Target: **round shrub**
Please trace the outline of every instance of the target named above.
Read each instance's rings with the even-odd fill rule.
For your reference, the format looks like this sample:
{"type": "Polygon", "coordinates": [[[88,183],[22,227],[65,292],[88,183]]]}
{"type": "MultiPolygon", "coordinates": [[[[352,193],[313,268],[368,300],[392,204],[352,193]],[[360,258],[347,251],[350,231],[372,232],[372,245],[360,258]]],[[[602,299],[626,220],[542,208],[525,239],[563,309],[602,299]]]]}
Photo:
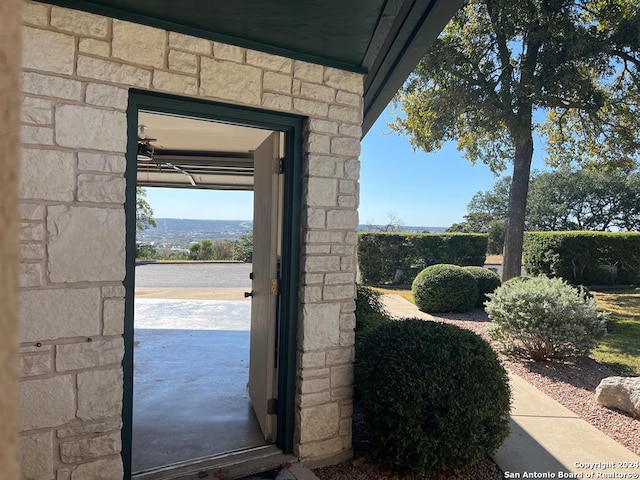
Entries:
{"type": "Polygon", "coordinates": [[[598,310],[594,299],[585,294],[583,290],[572,287],[560,278],[549,278],[540,276],[528,278],[524,281],[506,282],[491,295],[485,309],[493,324],[489,329],[490,337],[499,342],[506,353],[527,357],[536,361],[552,359],[561,359],[572,355],[588,353],[606,333],[606,314],[598,310]]]}
{"type": "Polygon", "coordinates": [[[473,275],[462,267],[448,264],[437,264],[425,268],[416,277],[412,285],[412,292],[417,307],[426,312],[465,312],[473,308],[478,298],[478,288],[477,283],[473,275]]]}
{"type": "Polygon", "coordinates": [[[467,266],[463,268],[473,275],[477,283],[479,293],[477,301],[475,306],[481,307],[488,298],[487,294],[493,293],[495,289],[501,285],[501,280],[497,273],[484,267],[476,266],[467,266]]]}
{"type": "Polygon", "coordinates": [[[492,349],[482,338],[470,331],[448,324],[417,319],[405,319],[379,325],[364,338],[356,356],[356,386],[359,391],[371,440],[371,454],[373,459],[400,473],[418,475],[463,470],[473,465],[483,456],[496,450],[509,434],[508,417],[510,405],[510,392],[506,372],[492,349]]]}

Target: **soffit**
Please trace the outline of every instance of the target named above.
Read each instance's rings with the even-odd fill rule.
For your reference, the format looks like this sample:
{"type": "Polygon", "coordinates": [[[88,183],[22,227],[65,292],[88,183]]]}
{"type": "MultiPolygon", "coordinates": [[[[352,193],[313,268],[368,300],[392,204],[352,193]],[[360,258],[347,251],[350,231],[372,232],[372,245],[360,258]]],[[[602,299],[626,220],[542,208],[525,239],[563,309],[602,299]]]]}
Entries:
{"type": "Polygon", "coordinates": [[[451,17],[462,4],[463,0],[236,0],[82,0],[48,0],[49,3],[152,26],[332,67],[363,73],[365,77],[364,121],[363,132],[367,131],[451,17]]]}

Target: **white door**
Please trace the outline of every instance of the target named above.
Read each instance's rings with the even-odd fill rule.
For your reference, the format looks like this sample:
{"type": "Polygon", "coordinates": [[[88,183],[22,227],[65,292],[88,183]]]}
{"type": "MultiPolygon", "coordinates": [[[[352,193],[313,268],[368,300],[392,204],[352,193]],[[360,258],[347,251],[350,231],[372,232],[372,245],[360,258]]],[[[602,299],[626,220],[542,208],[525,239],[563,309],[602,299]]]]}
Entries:
{"type": "Polygon", "coordinates": [[[275,442],[275,415],[270,413],[269,403],[276,395],[276,366],[275,361],[277,292],[279,228],[279,144],[280,134],[273,132],[256,150],[254,156],[254,191],[252,288],[249,383],[249,394],[258,420],[266,440],[275,442]]]}

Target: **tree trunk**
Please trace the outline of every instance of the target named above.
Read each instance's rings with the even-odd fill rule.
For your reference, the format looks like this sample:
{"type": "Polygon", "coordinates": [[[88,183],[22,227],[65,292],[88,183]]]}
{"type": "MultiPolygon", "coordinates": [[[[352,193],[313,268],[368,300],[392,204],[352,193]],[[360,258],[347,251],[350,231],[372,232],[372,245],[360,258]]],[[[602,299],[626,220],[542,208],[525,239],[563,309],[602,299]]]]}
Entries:
{"type": "Polygon", "coordinates": [[[504,248],[502,281],[521,275],[522,252],[525,223],[525,217],[529,184],[530,170],[533,152],[533,140],[531,136],[516,143],[512,181],[510,190],[504,248]]]}

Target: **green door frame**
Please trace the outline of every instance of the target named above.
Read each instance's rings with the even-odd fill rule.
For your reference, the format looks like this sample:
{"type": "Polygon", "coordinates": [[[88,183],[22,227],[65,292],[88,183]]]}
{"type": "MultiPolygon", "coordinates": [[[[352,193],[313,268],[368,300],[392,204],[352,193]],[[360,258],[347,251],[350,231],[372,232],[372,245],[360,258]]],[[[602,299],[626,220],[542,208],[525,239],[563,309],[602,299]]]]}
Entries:
{"type": "Polygon", "coordinates": [[[281,299],[278,346],[278,359],[277,446],[285,453],[292,453],[293,447],[295,413],[294,409],[296,353],[296,338],[298,307],[298,292],[302,171],[303,117],[294,115],[177,96],[140,90],[130,89],[127,113],[126,194],[125,208],[126,228],[125,324],[124,329],[125,354],[123,359],[124,379],[123,424],[122,432],[124,479],[131,479],[133,393],[134,360],[133,355],[136,235],[136,191],[137,179],[136,170],[138,115],[139,110],[201,118],[233,124],[285,132],[285,157],[283,161],[284,181],[283,241],[281,299]]]}

